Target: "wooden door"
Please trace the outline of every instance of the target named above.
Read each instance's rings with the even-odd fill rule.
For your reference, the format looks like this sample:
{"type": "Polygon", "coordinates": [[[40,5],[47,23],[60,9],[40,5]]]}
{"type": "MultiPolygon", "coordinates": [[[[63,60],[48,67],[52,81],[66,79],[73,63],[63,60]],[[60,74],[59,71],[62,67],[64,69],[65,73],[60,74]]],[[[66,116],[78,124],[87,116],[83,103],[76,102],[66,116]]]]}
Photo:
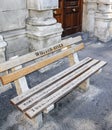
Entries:
{"type": "Polygon", "coordinates": [[[81,21],[82,17],[82,7],[81,0],[65,0],[64,3],[64,18],[63,22],[64,20],[63,25],[64,31],[63,35],[67,35],[75,33],[81,31],[82,25],[82,19],[81,21]]]}
{"type": "Polygon", "coordinates": [[[56,11],[54,16],[57,20],[58,22],[62,23],[62,26],[64,30],[63,32],[63,36],[64,36],[78,32],[80,32],[82,29],[82,12],[83,0],[59,0],[59,8],[58,10],[54,10],[56,11]]]}
{"type": "Polygon", "coordinates": [[[59,0],[59,8],[54,10],[54,12],[53,10],[54,16],[57,20],[57,22],[62,23],[63,26],[63,13],[64,9],[63,11],[64,7],[63,0],[59,0]]]}

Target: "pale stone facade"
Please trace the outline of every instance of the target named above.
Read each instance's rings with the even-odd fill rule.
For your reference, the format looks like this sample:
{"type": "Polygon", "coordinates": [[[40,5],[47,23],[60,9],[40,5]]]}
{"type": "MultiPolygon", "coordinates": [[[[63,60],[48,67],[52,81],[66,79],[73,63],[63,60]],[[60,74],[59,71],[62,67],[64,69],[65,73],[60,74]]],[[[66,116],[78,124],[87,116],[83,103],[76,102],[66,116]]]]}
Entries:
{"type": "Polygon", "coordinates": [[[111,30],[112,24],[112,0],[84,0],[83,21],[83,30],[89,32],[89,36],[92,37],[96,37],[100,40],[104,42],[107,42],[111,40],[112,38],[112,28],[111,30]]]}
{"type": "Polygon", "coordinates": [[[0,32],[4,31],[8,31],[16,29],[24,28],[25,26],[25,18],[27,17],[28,13],[27,9],[26,8],[26,0],[0,0],[0,32]]]}
{"type": "Polygon", "coordinates": [[[28,53],[28,44],[26,36],[25,31],[26,22],[25,21],[28,16],[28,11],[26,7],[26,0],[0,0],[0,35],[2,35],[5,42],[7,42],[6,53],[6,58],[13,57],[11,56],[18,55],[28,53]],[[27,48],[26,46],[27,43],[27,48]]]}
{"type": "Polygon", "coordinates": [[[42,0],[0,0],[0,35],[2,35],[5,42],[7,43],[5,56],[7,60],[8,59],[16,55],[20,55],[19,56],[27,53],[30,51],[39,49],[50,45],[51,44],[55,44],[61,40],[62,29],[61,24],[57,23],[56,19],[53,18],[53,9],[58,8],[58,0],[46,0],[48,1],[42,0]]]}

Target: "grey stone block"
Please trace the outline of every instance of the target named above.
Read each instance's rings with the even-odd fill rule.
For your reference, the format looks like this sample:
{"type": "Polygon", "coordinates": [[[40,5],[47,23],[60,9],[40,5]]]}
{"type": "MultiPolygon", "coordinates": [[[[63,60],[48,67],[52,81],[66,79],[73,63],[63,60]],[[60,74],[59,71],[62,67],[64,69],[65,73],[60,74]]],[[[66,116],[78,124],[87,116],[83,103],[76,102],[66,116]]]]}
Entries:
{"type": "Polygon", "coordinates": [[[10,41],[7,41],[8,45],[7,48],[7,52],[10,53],[18,51],[21,51],[22,49],[29,48],[29,46],[28,41],[26,37],[17,38],[15,37],[16,38],[10,41]]]}
{"type": "Polygon", "coordinates": [[[17,54],[19,56],[24,55],[28,53],[29,53],[29,48],[25,48],[25,49],[18,51],[17,51],[11,53],[7,53],[6,51],[6,56],[7,60],[12,57],[16,56],[17,54]]]}
{"type": "Polygon", "coordinates": [[[10,57],[11,59],[11,57],[15,56],[14,52],[12,53],[7,53],[6,51],[6,58],[8,61],[10,57]]]}
{"type": "Polygon", "coordinates": [[[25,9],[21,10],[17,10],[11,11],[0,12],[0,32],[5,31],[17,29],[24,28],[25,26],[25,21],[28,15],[28,11],[25,9]]]}
{"type": "Polygon", "coordinates": [[[15,55],[22,56],[20,55],[24,55],[28,53],[29,53],[29,48],[25,48],[25,49],[18,51],[15,52],[15,55]]]}
{"type": "MultiPolygon", "coordinates": [[[[54,35],[52,35],[52,37],[48,37],[48,38],[47,37],[43,37],[42,38],[40,37],[38,38],[38,36],[37,37],[35,36],[35,38],[33,38],[31,37],[30,42],[31,42],[31,46],[30,47],[31,50],[33,51],[33,50],[37,50],[51,46],[50,46],[60,42],[61,41],[61,33],[59,33],[57,34],[55,33],[54,35]]],[[[29,37],[30,37],[30,36],[29,37]]]]}
{"type": "Polygon", "coordinates": [[[26,0],[0,0],[0,11],[14,10],[25,9],[26,9],[26,0]]]}
{"type": "Polygon", "coordinates": [[[14,52],[23,50],[27,48],[29,48],[29,41],[27,37],[26,38],[26,34],[25,30],[15,30],[17,31],[13,31],[2,33],[3,36],[5,41],[7,42],[7,46],[6,50],[7,54],[10,53],[14,53],[14,52]]]}

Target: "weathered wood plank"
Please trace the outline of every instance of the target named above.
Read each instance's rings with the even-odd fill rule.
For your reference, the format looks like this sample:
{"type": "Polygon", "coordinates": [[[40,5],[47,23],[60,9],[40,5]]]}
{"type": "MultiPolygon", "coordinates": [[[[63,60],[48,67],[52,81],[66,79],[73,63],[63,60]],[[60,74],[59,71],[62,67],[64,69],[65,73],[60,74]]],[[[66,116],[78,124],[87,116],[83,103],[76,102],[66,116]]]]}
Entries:
{"type": "Polygon", "coordinates": [[[56,51],[61,49],[67,46],[69,46],[75,43],[83,41],[82,40],[80,36],[77,37],[73,38],[71,38],[63,40],[59,43],[50,47],[50,49],[48,46],[48,48],[37,51],[32,52],[28,54],[22,56],[16,59],[14,59],[11,61],[7,61],[3,63],[0,64],[0,72],[2,72],[17,66],[23,64],[23,63],[27,63],[28,62],[36,59],[49,54],[56,51]]]}
{"type": "Polygon", "coordinates": [[[45,81],[34,87],[26,93],[24,93],[18,96],[11,100],[11,101],[13,104],[17,104],[25,100],[26,99],[39,91],[40,91],[47,87],[55,82],[59,80],[68,74],[74,71],[83,65],[91,61],[93,59],[88,57],[84,59],[77,64],[73,65],[75,66],[70,67],[54,76],[45,81]]]}
{"type": "Polygon", "coordinates": [[[50,57],[46,58],[46,59],[39,62],[26,67],[21,69],[21,70],[16,71],[7,75],[3,76],[0,77],[1,80],[3,85],[7,84],[24,76],[33,72],[46,66],[54,62],[67,56],[71,54],[72,53],[76,52],[76,51],[80,49],[78,48],[82,48],[83,44],[81,44],[77,46],[73,49],[71,48],[63,51],[50,57]]]}
{"type": "Polygon", "coordinates": [[[26,110],[27,109],[33,105],[35,105],[33,104],[42,100],[42,99],[48,96],[61,88],[69,82],[70,82],[77,77],[86,71],[91,67],[100,61],[95,59],[90,62],[86,64],[80,68],[79,68],[76,70],[70,73],[70,74],[63,78],[58,81],[52,85],[48,87],[42,91],[38,93],[35,94],[31,97],[25,101],[18,105],[18,108],[22,111],[26,110]]]}
{"type": "Polygon", "coordinates": [[[71,82],[64,86],[64,87],[57,91],[53,94],[47,98],[42,100],[33,107],[30,109],[26,111],[26,115],[30,118],[32,118],[36,116],[36,115],[42,111],[47,107],[53,103],[55,103],[57,101],[72,90],[78,85],[89,77],[96,72],[102,67],[107,64],[105,63],[107,62],[102,61],[101,62],[94,66],[78,77],[71,82]]]}

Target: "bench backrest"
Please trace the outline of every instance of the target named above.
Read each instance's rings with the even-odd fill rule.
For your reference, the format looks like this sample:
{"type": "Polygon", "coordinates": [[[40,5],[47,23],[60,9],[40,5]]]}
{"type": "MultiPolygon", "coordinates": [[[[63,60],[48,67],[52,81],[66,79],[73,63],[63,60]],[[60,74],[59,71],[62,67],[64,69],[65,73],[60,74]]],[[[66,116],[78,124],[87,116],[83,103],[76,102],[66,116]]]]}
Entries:
{"type": "Polygon", "coordinates": [[[82,42],[82,39],[79,35],[78,37],[66,39],[67,40],[63,40],[59,43],[53,46],[51,46],[48,48],[43,49],[38,51],[35,51],[19,57],[18,58],[7,61],[1,64],[0,65],[0,72],[3,72],[8,71],[8,73],[0,77],[1,81],[3,85],[7,84],[20,78],[35,71],[40,69],[56,61],[65,57],[68,57],[70,60],[70,64],[73,65],[74,63],[74,59],[73,54],[78,51],[84,48],[84,44],[80,42],[82,42]],[[11,69],[15,67],[23,64],[40,58],[50,54],[53,54],[38,62],[34,63],[30,65],[15,71],[14,72],[10,71],[11,69]],[[58,53],[53,53],[56,52],[59,51],[58,53]]]}

